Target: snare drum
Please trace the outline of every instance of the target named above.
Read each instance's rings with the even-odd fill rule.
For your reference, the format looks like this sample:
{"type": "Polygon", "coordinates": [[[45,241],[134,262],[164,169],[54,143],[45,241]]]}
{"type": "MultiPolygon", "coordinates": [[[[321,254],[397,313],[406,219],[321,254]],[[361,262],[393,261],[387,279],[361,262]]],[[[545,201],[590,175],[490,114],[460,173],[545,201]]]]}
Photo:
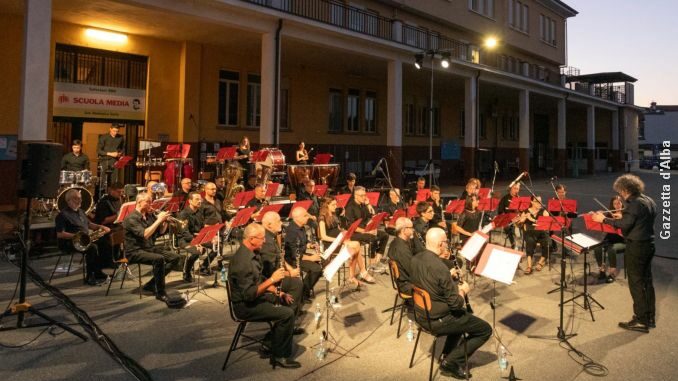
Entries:
{"type": "Polygon", "coordinates": [[[89,170],[81,170],[83,171],[79,171],[75,172],[75,182],[80,185],[85,185],[90,183],[91,181],[91,171],[89,170]]]}
{"type": "Polygon", "coordinates": [[[72,184],[76,182],[76,173],[78,172],[72,171],[66,171],[62,170],[60,173],[59,184],[62,185],[68,185],[72,184]]]}

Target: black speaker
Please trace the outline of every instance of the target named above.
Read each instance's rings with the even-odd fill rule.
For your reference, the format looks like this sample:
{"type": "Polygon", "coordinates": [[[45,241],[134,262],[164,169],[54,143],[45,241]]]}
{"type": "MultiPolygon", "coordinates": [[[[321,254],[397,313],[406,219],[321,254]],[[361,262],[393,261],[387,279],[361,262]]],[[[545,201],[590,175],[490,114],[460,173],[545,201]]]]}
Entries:
{"type": "Polygon", "coordinates": [[[61,160],[63,153],[63,148],[62,144],[46,142],[22,142],[19,149],[20,171],[19,169],[18,193],[19,197],[44,198],[55,198],[58,192],[61,160]]]}

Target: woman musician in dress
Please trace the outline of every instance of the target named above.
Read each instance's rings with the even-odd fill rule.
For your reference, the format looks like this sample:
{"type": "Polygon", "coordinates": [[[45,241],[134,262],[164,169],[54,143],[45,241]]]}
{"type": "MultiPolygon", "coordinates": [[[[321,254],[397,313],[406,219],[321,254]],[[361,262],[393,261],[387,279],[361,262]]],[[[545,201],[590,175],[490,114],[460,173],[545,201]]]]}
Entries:
{"type": "MultiPolygon", "coordinates": [[[[625,250],[626,245],[625,244],[624,238],[617,234],[607,233],[603,241],[603,245],[599,245],[594,251],[599,270],[599,280],[604,280],[608,283],[611,283],[615,281],[617,273],[617,262],[616,258],[618,252],[625,250]],[[606,267],[603,258],[603,246],[607,252],[609,263],[609,267],[606,275],[606,267]]],[[[615,219],[621,219],[622,217],[623,201],[620,195],[615,195],[610,201],[609,210],[610,208],[611,217],[615,219]]]]}
{"type": "MultiPolygon", "coordinates": [[[[324,242],[326,246],[330,245],[339,234],[343,230],[340,225],[340,221],[336,214],[337,202],[333,197],[324,197],[321,202],[319,214],[319,239],[324,242]]],[[[353,252],[349,264],[349,281],[358,287],[363,284],[356,278],[356,267],[359,271],[359,277],[365,282],[371,284],[375,283],[374,279],[368,272],[365,267],[365,263],[360,259],[360,250],[353,252]]]]}
{"type": "Polygon", "coordinates": [[[296,163],[300,165],[304,165],[308,164],[309,160],[309,154],[307,150],[305,148],[305,144],[302,140],[298,145],[298,149],[296,152],[296,163]]]}
{"type": "Polygon", "coordinates": [[[528,266],[524,274],[528,275],[532,273],[532,257],[535,253],[537,242],[541,247],[541,256],[535,268],[537,271],[541,271],[548,255],[549,243],[548,232],[535,229],[536,222],[539,216],[548,216],[548,212],[544,208],[540,197],[531,196],[531,206],[518,217],[518,222],[524,226],[525,231],[526,249],[527,262],[528,266]]]}
{"type": "Polygon", "coordinates": [[[243,179],[248,179],[249,171],[249,163],[251,154],[249,137],[243,136],[240,142],[236,151],[236,155],[234,158],[238,162],[242,169],[243,173],[243,179]]]}

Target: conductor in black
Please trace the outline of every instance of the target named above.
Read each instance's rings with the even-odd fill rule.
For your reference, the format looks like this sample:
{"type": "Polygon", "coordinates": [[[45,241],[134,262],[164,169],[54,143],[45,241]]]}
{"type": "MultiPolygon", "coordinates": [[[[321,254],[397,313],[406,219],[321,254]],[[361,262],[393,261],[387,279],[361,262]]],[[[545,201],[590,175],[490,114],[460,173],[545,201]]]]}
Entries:
{"type": "Polygon", "coordinates": [[[113,166],[118,159],[123,155],[124,149],[124,137],[118,134],[119,130],[119,126],[116,124],[112,124],[109,128],[109,133],[104,135],[99,136],[97,147],[98,160],[102,170],[101,176],[105,176],[108,171],[111,171],[111,177],[109,182],[117,182],[117,172],[113,166]]]}
{"type": "Polygon", "coordinates": [[[626,253],[628,283],[633,302],[634,317],[629,321],[619,323],[620,328],[647,333],[650,328],[655,328],[655,293],[652,280],[651,263],[655,253],[654,236],[654,223],[656,216],[656,204],[651,198],[644,194],[644,184],[641,179],[634,175],[626,174],[617,178],[613,185],[613,189],[625,200],[626,204],[623,210],[621,219],[608,218],[600,211],[593,216],[594,221],[608,224],[621,229],[626,243],[626,253]]]}

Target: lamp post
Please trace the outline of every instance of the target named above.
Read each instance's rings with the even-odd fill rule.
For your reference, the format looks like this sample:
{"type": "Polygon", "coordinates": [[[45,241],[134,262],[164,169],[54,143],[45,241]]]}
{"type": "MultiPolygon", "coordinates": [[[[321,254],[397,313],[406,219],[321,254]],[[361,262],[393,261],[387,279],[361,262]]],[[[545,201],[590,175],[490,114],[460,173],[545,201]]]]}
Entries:
{"type": "MultiPolygon", "coordinates": [[[[475,77],[476,100],[475,98],[475,141],[476,145],[475,150],[475,167],[476,177],[480,179],[480,151],[481,153],[480,144],[480,115],[481,117],[480,108],[480,84],[479,79],[482,72],[480,69],[475,77]]],[[[477,59],[477,64],[480,64],[480,53],[482,46],[487,50],[493,50],[498,44],[497,38],[492,37],[487,37],[481,47],[478,48],[477,59]]]]}

